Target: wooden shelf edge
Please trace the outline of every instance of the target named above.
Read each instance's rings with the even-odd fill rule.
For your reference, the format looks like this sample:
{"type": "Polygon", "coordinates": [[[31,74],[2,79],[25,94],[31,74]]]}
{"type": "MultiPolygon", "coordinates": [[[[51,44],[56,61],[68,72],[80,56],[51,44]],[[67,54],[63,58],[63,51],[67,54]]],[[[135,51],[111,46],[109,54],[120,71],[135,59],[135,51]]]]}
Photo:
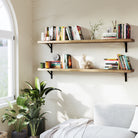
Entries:
{"type": "Polygon", "coordinates": [[[52,69],[54,68],[46,69],[45,68],[43,69],[39,68],[36,70],[41,71],[49,71],[62,72],[101,72],[105,73],[103,72],[108,73],[108,72],[111,73],[130,73],[135,71],[133,70],[113,70],[99,69],[52,69]]]}
{"type": "Polygon", "coordinates": [[[64,44],[79,43],[120,43],[131,42],[135,42],[135,40],[133,39],[96,39],[94,40],[72,40],[58,41],[39,41],[36,43],[41,44],[64,44]]]}

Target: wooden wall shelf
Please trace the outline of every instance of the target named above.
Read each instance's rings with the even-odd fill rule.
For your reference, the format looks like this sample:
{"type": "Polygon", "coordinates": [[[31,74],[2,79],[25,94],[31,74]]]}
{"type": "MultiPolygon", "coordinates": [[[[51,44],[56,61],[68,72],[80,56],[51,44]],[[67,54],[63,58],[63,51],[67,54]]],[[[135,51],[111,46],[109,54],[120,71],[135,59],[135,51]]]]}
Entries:
{"type": "Polygon", "coordinates": [[[124,73],[125,77],[125,81],[127,81],[127,73],[130,73],[135,71],[133,70],[113,70],[99,69],[54,69],[52,68],[48,69],[44,68],[44,69],[39,68],[36,70],[41,71],[46,71],[51,75],[51,79],[53,79],[53,72],[89,72],[93,73],[91,72],[95,73],[93,72],[97,73],[95,72],[100,73],[124,73]]]}
{"type": "Polygon", "coordinates": [[[53,44],[74,44],[89,43],[124,43],[125,45],[125,52],[129,51],[128,50],[127,45],[128,42],[133,42],[136,40],[132,39],[97,39],[93,40],[72,40],[58,41],[38,41],[38,44],[47,44],[51,50],[51,54],[53,51],[53,44]]]}

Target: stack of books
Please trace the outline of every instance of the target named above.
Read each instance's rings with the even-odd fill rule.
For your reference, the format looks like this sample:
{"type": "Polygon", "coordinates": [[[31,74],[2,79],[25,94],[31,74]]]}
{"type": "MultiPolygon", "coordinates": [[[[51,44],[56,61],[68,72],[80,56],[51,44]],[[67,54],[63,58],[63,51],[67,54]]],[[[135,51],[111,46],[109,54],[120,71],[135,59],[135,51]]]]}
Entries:
{"type": "Polygon", "coordinates": [[[119,67],[121,70],[132,70],[132,67],[130,62],[129,57],[124,55],[118,54],[117,57],[118,57],[119,67]]]}
{"type": "Polygon", "coordinates": [[[72,68],[72,56],[69,54],[63,54],[61,57],[61,68],[63,69],[67,69],[72,68]]]}
{"type": "Polygon", "coordinates": [[[66,26],[68,27],[62,26],[56,26],[46,27],[45,30],[45,39],[46,41],[46,37],[50,37],[51,42],[52,40],[56,41],[55,40],[59,41],[70,40],[82,40],[84,39],[81,29],[81,27],[77,25],[73,26],[66,26]]]}
{"type": "Polygon", "coordinates": [[[128,24],[118,24],[117,27],[117,38],[120,39],[130,39],[131,37],[131,26],[128,24]]]}
{"type": "Polygon", "coordinates": [[[104,59],[104,63],[105,65],[104,69],[108,69],[115,70],[119,69],[118,59],[104,59]]]}
{"type": "Polygon", "coordinates": [[[60,69],[61,67],[61,62],[59,61],[46,61],[45,64],[45,68],[49,69],[50,68],[60,69]]]}
{"type": "Polygon", "coordinates": [[[102,39],[117,39],[117,33],[103,33],[102,39]]]}

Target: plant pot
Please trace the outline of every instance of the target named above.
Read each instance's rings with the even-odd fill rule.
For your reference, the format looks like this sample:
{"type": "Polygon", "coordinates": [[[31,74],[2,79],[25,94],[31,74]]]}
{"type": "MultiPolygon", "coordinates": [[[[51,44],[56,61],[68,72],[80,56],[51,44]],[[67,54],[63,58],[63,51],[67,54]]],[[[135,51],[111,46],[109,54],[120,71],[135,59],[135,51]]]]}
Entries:
{"type": "Polygon", "coordinates": [[[27,138],[27,131],[26,130],[22,130],[22,132],[12,131],[12,135],[11,138],[27,138]]]}
{"type": "Polygon", "coordinates": [[[0,138],[7,138],[7,134],[9,133],[2,131],[0,131],[0,138]]]}
{"type": "MultiPolygon", "coordinates": [[[[38,136],[45,131],[45,118],[43,118],[40,122],[37,132],[37,136],[38,136]]],[[[31,132],[29,124],[28,127],[28,136],[31,136],[31,132]]]]}

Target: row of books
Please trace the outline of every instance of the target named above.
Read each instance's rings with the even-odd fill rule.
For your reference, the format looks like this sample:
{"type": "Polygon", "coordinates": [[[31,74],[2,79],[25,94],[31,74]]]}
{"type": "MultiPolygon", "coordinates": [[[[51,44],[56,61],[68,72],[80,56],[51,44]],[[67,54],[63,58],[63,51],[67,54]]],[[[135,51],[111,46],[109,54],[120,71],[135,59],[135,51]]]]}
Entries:
{"type": "Polygon", "coordinates": [[[46,41],[46,37],[50,37],[51,42],[53,40],[61,41],[68,40],[83,40],[84,38],[82,32],[81,27],[77,25],[74,26],[66,26],[68,27],[62,26],[56,26],[46,27],[45,30],[45,39],[46,41]]]}
{"type": "Polygon", "coordinates": [[[73,68],[72,67],[72,56],[69,54],[63,54],[60,59],[61,60],[55,61],[47,61],[44,63],[40,63],[41,67],[41,68],[45,68],[50,69],[48,68],[62,69],[60,68],[65,69],[73,68]]]}
{"type": "Polygon", "coordinates": [[[128,56],[119,54],[117,54],[117,57],[119,58],[111,59],[104,59],[104,65],[105,63],[104,68],[105,69],[118,70],[118,69],[125,70],[132,70],[132,67],[128,56]]]}
{"type": "Polygon", "coordinates": [[[121,70],[132,70],[132,67],[128,56],[119,54],[117,55],[118,59],[119,67],[121,70]]]}
{"type": "Polygon", "coordinates": [[[117,38],[120,39],[130,39],[131,37],[131,26],[128,24],[118,24],[117,27],[117,38]]]}

